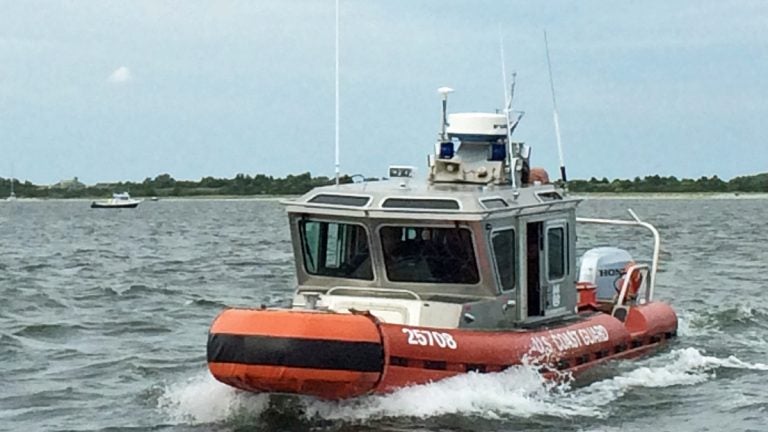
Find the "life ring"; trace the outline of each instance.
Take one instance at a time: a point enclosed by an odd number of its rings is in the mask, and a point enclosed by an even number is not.
[[[643,278],[640,271],[634,271],[631,275],[625,298],[625,302],[634,301],[637,297]],[[621,277],[617,279],[615,286],[617,296],[619,295],[631,268],[637,264],[633,261],[630,261],[625,264]]]

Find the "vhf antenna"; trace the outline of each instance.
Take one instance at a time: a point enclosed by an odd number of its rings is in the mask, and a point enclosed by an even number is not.
[[[506,117],[507,127],[508,156],[510,163],[510,175],[512,184],[514,188],[518,188],[517,181],[517,176],[515,171],[516,167],[511,165],[512,156],[518,157],[518,150],[514,149],[511,137],[513,132],[523,115],[523,112],[519,112],[513,124],[511,118],[516,79],[516,73],[512,73],[512,84],[508,88],[503,37],[500,26],[499,28],[501,65],[502,73],[502,79],[504,95],[504,112]]]
[[[544,36],[546,53],[551,91],[553,107],[553,114],[557,144],[559,156],[561,179],[563,183],[563,187],[567,189],[567,179],[563,153],[559,123],[559,119],[554,87],[552,73],[551,63],[548,45],[547,34],[545,29]]]
[[[504,112],[507,125],[507,158],[511,163],[513,151],[512,147],[510,114],[513,94],[514,90],[514,82],[515,78],[513,76],[513,86],[509,93],[507,93],[507,78],[503,36],[501,32],[501,27],[499,27],[500,56],[502,73],[502,80],[504,96]],[[513,188],[517,188],[517,180],[516,178],[515,167],[510,166],[510,175]]]
[[[443,143],[448,141],[447,129],[448,124],[447,117],[447,103],[448,95],[454,91],[452,88],[446,87],[440,87],[437,92],[441,95],[442,101],[441,135],[440,138]]]
[[[335,182],[338,187],[340,181],[340,168],[339,123],[339,72],[339,0],[335,0],[335,5]]]

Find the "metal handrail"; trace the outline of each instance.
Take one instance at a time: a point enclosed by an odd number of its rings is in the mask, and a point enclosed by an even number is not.
[[[660,250],[660,235],[657,229],[649,223],[642,221],[631,208],[627,210],[635,220],[617,220],[609,219],[587,218],[576,218],[577,222],[598,224],[636,226],[644,227],[652,232],[654,239],[653,253],[650,271],[650,279],[648,291],[648,300],[652,299],[654,293]]]
[[[325,294],[326,296],[330,296],[334,290],[347,290],[360,291],[364,292],[366,291],[384,293],[388,292],[393,293],[407,294],[413,296],[417,301],[422,301],[421,297],[415,292],[410,290],[405,289],[385,288],[358,287],[351,287],[337,286],[328,290]]]
[[[635,272],[640,272],[642,278],[638,290],[636,299],[640,298],[640,292],[645,286],[644,294],[645,292],[645,297],[644,302],[646,303],[652,301],[652,291],[648,289],[648,280],[649,266],[646,264],[635,264],[630,266],[625,274],[622,286],[616,301],[616,305],[623,305],[632,277]]]

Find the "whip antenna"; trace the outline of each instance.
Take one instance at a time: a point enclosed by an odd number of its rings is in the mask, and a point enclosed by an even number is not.
[[[514,149],[511,137],[514,130],[523,114],[519,114],[513,125],[511,116],[516,77],[515,73],[512,74],[512,82],[511,87],[508,87],[507,78],[503,35],[501,31],[501,26],[499,26],[500,55],[502,74],[502,80],[504,96],[504,112],[507,124],[507,152],[510,165],[510,176],[513,188],[517,188],[517,176],[515,172],[515,166],[512,166],[512,158],[518,156],[516,149]]]
[[[553,114],[557,144],[559,156],[561,178],[564,184],[566,188],[567,179],[563,153],[559,123],[559,119],[552,73],[551,63],[548,45],[547,34],[544,30],[544,37],[550,84],[553,107]]]
[[[340,181],[340,162],[339,129],[339,60],[339,0],[335,0],[335,5],[335,182],[338,187]]]
[[[506,63],[505,59],[504,44],[503,36],[501,32],[501,27],[499,27],[500,58],[501,62],[502,76],[502,80],[504,96],[505,100],[504,101],[505,111],[509,110],[511,106],[511,99],[507,92],[508,87],[507,86]]]

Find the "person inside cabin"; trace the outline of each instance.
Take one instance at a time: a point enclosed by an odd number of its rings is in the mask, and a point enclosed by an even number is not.
[[[370,254],[367,250],[366,253],[358,255],[350,266],[353,270],[349,273],[348,277],[355,279],[373,280],[373,273]]]
[[[371,261],[371,256],[368,244],[368,240],[366,235],[360,236],[350,236],[346,239],[347,243],[343,249],[349,256],[345,257],[345,260],[348,264],[344,266],[346,274],[343,274],[342,277],[348,277],[358,279],[373,280],[373,271]]]
[[[452,228],[414,227],[382,227],[380,231],[382,245],[388,279],[395,282],[456,283],[476,283],[479,278],[470,231],[466,229]]]
[[[465,243],[462,239],[460,230],[456,229],[441,229],[436,234],[433,248],[434,252],[430,257],[429,261],[433,274],[441,275],[448,280],[461,279],[454,274],[458,272],[466,271],[467,254]]]
[[[423,257],[425,246],[430,240],[432,234],[423,232],[427,229],[408,227],[383,227],[380,232],[383,251],[388,279],[395,281],[409,282],[429,280],[429,271]]]

